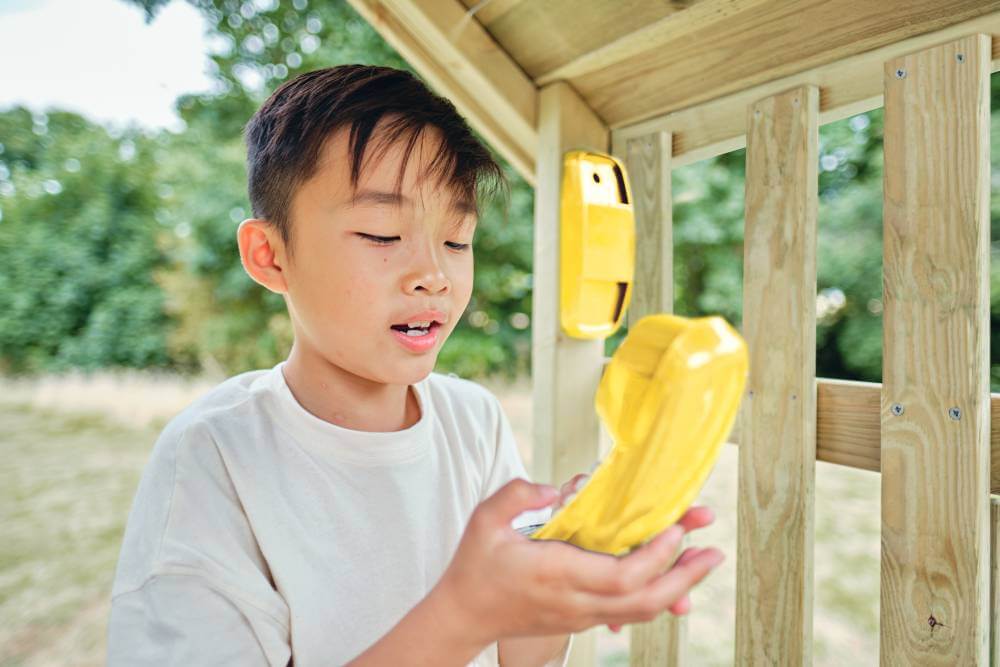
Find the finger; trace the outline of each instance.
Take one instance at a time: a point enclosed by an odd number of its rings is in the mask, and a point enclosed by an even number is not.
[[[690,598],[689,594],[685,594],[676,602],[666,609],[671,613],[678,616],[686,614],[690,609]]]
[[[492,495],[484,500],[478,507],[476,513],[479,520],[487,519],[488,523],[509,526],[515,517],[527,510],[540,509],[551,505],[558,497],[558,493],[554,487],[544,484],[535,484],[523,478],[515,478],[507,483]]]
[[[566,493],[571,493],[579,489],[578,487],[582,486],[582,481],[589,477],[589,475],[585,473],[579,473],[575,475],[561,486],[561,492]]]
[[[688,509],[677,522],[688,532],[711,524],[715,518],[714,512],[708,506],[693,506]]]
[[[606,596],[595,611],[605,622],[618,623],[636,622],[644,620],[644,616],[664,610],[678,602],[724,558],[722,552],[714,548],[706,548],[683,564],[676,565],[641,590],[622,596]]]
[[[682,564],[689,561],[700,553],[706,549],[695,547],[689,547],[678,557],[674,564],[674,566]]]
[[[562,572],[577,589],[595,594],[618,596],[637,590],[667,569],[675,557],[683,535],[683,528],[673,527],[660,533],[651,540],[625,556],[620,557],[588,551],[568,544],[569,549],[561,560]]]

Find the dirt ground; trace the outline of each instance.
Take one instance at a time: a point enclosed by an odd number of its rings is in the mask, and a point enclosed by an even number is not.
[[[0,544],[0,666],[103,665],[111,580],[128,511],[142,469],[163,423],[215,382],[211,380],[190,380],[133,373],[59,377],[27,383],[0,379],[0,520],[5,532]],[[814,665],[877,665],[878,645],[880,491],[877,474],[819,463],[816,471]],[[711,506],[717,517],[714,524],[688,537],[686,544],[720,547],[728,559],[692,592],[692,608],[687,617],[690,663],[710,667],[734,664],[737,448],[728,445],[695,504]],[[515,430],[524,460],[530,471],[531,385],[524,381],[513,384],[485,383],[499,396]],[[594,629],[600,666],[627,665],[628,627],[616,636],[603,627]]]

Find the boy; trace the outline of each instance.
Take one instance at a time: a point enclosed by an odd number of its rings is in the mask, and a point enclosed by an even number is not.
[[[432,372],[437,354],[469,302],[473,279],[472,241],[482,183],[502,184],[502,172],[451,105],[405,71],[349,64],[307,73],[279,87],[247,126],[249,194],[254,217],[241,223],[237,235],[243,265],[252,280],[285,297],[295,334],[289,357],[272,368],[244,373],[225,381],[169,422],[154,447],[130,514],[113,588],[109,633],[109,665],[526,665],[565,664],[573,633],[603,622],[614,626],[687,610],[687,591],[722,559],[717,549],[687,550],[666,574],[683,532],[711,522],[708,508],[693,508],[674,527],[623,558],[592,553],[558,541],[531,541],[512,528],[544,520],[573,490],[529,483],[508,423],[495,396],[473,382]]]

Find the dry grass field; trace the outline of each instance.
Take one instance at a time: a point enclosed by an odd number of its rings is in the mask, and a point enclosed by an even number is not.
[[[109,591],[125,521],[139,476],[160,428],[175,413],[214,383],[210,380],[188,381],[170,377],[135,373],[56,377],[27,383],[0,379],[0,520],[0,666],[103,665]],[[819,463],[817,467],[816,497],[814,665],[875,665],[878,661],[878,622],[880,497],[878,475]],[[728,559],[693,592],[688,629],[691,665],[733,665],[737,448],[728,445],[697,501],[715,509],[716,523],[688,538],[688,544],[719,546]],[[524,458],[530,469],[531,400],[528,382],[512,384],[485,383],[500,397],[516,431]],[[628,628],[616,635],[601,627],[595,630],[601,666],[627,665]]]

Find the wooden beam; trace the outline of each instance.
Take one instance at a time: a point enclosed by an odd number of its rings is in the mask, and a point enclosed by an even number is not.
[[[559,486],[577,473],[590,471],[593,464],[600,459],[600,425],[592,404],[603,369],[603,340],[581,340],[568,337],[560,326],[559,271],[561,188],[563,155],[567,150],[580,149],[608,152],[610,136],[608,130],[567,84],[556,83],[541,90],[539,112],[538,182],[535,199],[534,263],[532,319],[533,449],[532,476],[534,480]],[[569,664],[574,667],[593,667],[596,663],[595,628],[575,636]]]
[[[826,378],[816,378],[817,461],[878,473],[881,473],[881,402],[882,384],[876,383]],[[991,464],[990,481],[991,493],[1000,494],[1000,393],[991,393],[990,398],[990,432]],[[739,446],[742,427],[741,418],[739,412],[727,440],[728,444]]]
[[[813,521],[816,445],[815,342],[816,319],[816,235],[818,200],[818,88],[803,86],[760,101],[748,108],[744,261],[743,334],[749,349],[750,367],[741,414],[742,443],[739,454],[735,665],[812,664],[813,590]]]
[[[416,71],[440,94],[451,100],[466,119],[530,184],[535,185],[535,157],[538,142],[536,116],[537,88],[519,67],[457,0],[348,0],[351,4]]]
[[[882,516],[880,653],[882,664],[988,665],[989,612],[990,298],[990,36],[974,35],[891,60],[885,64],[883,328]]]
[[[658,130],[673,133],[674,168],[745,147],[746,107],[754,101],[800,85],[817,85],[820,89],[820,125],[884,106],[882,74],[884,62],[901,55],[945,43],[969,34],[985,33],[994,35],[991,71],[1000,71],[1000,11],[989,14],[933,32],[910,38],[835,62],[819,66],[673,112],[659,113],[654,117],[640,122],[610,122],[616,151],[629,137],[642,136]]]
[[[669,133],[655,132],[650,135],[628,140],[624,157],[631,188],[636,226],[636,261],[632,300],[627,313],[627,326],[631,327],[641,318],[651,314],[673,312],[672,260],[673,254],[672,232],[671,139]],[[664,613],[652,621],[630,625],[630,666],[635,667],[680,667],[687,664],[687,617]],[[685,544],[681,544],[678,553],[683,551]]]

